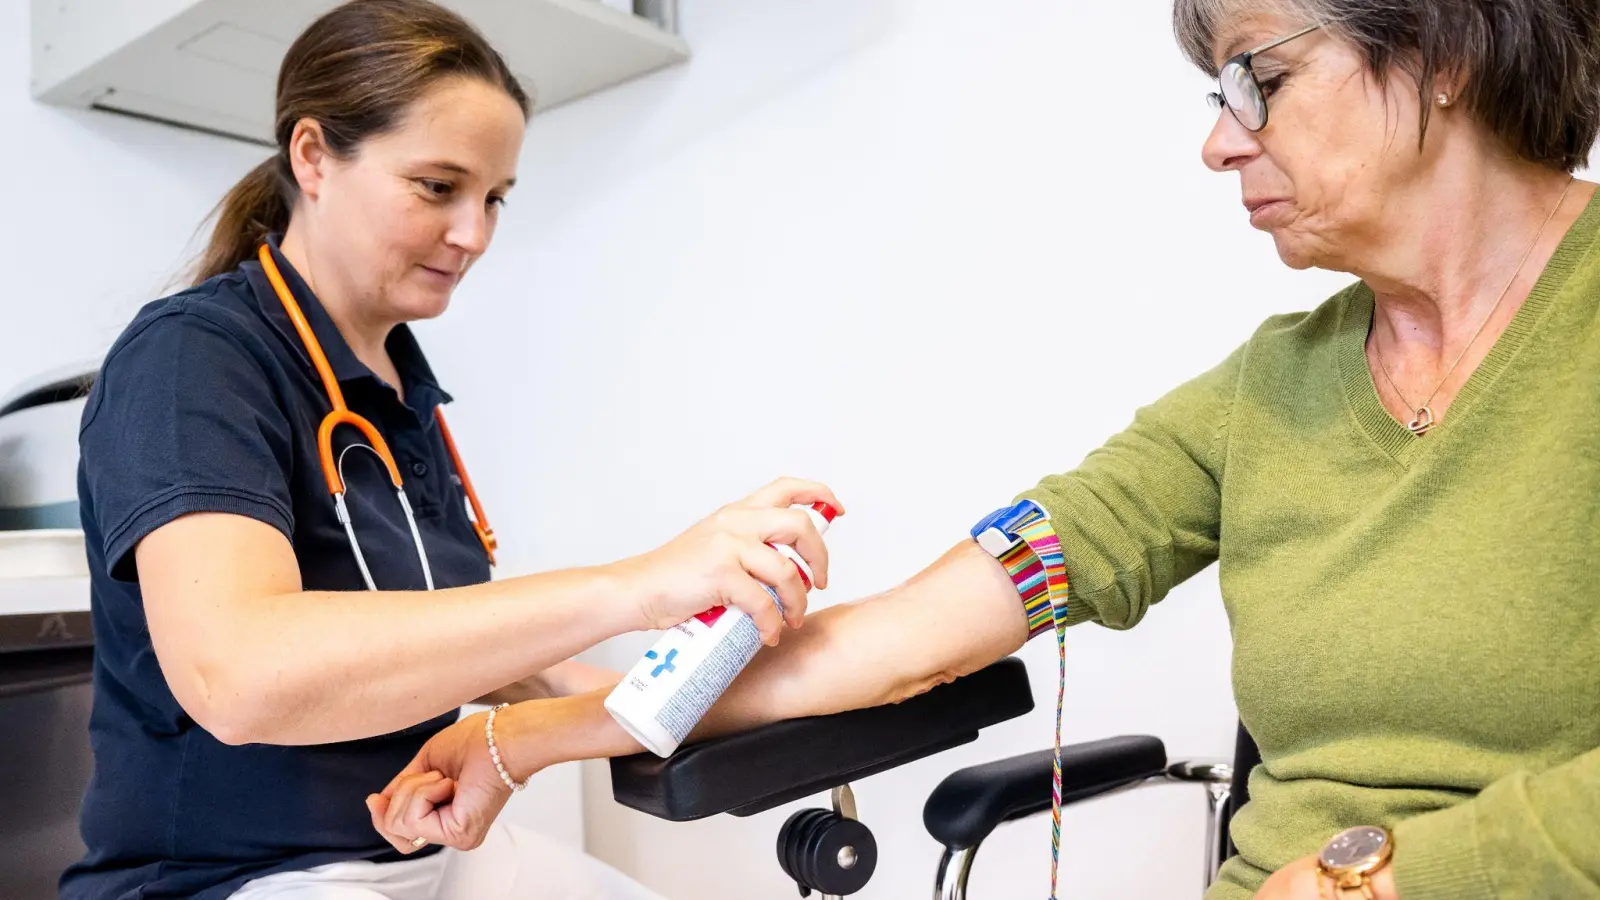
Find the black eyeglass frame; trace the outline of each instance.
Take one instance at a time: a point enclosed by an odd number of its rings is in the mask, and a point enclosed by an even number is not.
[[[1269,118],[1266,100],[1252,67],[1254,57],[1318,30],[1323,25],[1314,24],[1292,33],[1275,39],[1234,56],[1223,64],[1218,73],[1218,90],[1207,95],[1208,100],[1215,109],[1226,107],[1241,125],[1252,132],[1259,132],[1265,128]],[[1238,107],[1227,99],[1229,78],[1243,92]],[[1246,119],[1246,114],[1259,119],[1259,124],[1253,126]],[[1249,110],[1240,110],[1244,104],[1249,104]]]

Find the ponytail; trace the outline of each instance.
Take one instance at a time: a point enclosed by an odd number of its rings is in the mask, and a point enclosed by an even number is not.
[[[348,0],[317,19],[291,44],[279,69],[275,107],[276,154],[246,175],[226,196],[213,213],[216,221],[210,243],[193,270],[195,285],[233,269],[254,256],[267,234],[286,232],[299,189],[288,164],[288,147],[298,122],[308,119],[318,123],[328,152],[341,159],[351,158],[362,142],[396,127],[406,110],[434,84],[448,77],[467,76],[501,88],[517,103],[526,119],[533,102],[503,59],[468,21],[432,0]]]
[[[254,168],[228,192],[213,212],[215,223],[208,246],[196,264],[193,283],[197,285],[217,275],[232,271],[242,262],[255,257],[258,248],[268,234],[285,231],[289,223],[291,207],[289,181],[282,175],[283,155],[277,153]]]

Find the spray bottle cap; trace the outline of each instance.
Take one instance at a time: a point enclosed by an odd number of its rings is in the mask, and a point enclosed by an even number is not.
[[[818,501],[806,509],[819,534],[826,534],[830,524],[838,514],[837,509],[825,502]],[[792,547],[785,545],[769,545],[790,560],[796,567],[807,590],[813,588],[813,576],[809,566],[799,554]]]

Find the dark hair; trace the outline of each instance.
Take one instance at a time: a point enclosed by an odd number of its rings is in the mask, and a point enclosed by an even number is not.
[[[1600,132],[1600,3],[1595,0],[1175,0],[1174,27],[1185,55],[1205,72],[1216,74],[1213,45],[1223,22],[1252,10],[1280,12],[1308,23],[1320,23],[1331,33],[1355,46],[1381,84],[1395,67],[1416,81],[1421,108],[1421,130],[1425,134],[1433,104],[1433,82],[1440,74],[1461,83],[1456,99],[1520,158],[1567,173],[1584,166]]]
[[[476,78],[506,91],[528,117],[531,101],[505,62],[476,29],[458,15],[429,0],[353,0],[326,13],[307,28],[286,51],[277,79],[275,125],[276,153],[256,167],[228,192],[214,212],[215,223],[210,241],[195,268],[195,284],[230,270],[253,256],[266,235],[286,230],[298,189],[288,161],[288,146],[297,122],[307,118],[318,122],[329,151],[343,159],[353,155],[361,143],[398,126],[406,110],[438,81],[455,75]]]

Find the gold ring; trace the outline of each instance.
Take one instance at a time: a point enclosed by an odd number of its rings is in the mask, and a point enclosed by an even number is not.
[[[424,837],[417,837],[410,842],[410,846],[414,849],[419,849],[427,844],[427,839]]]

